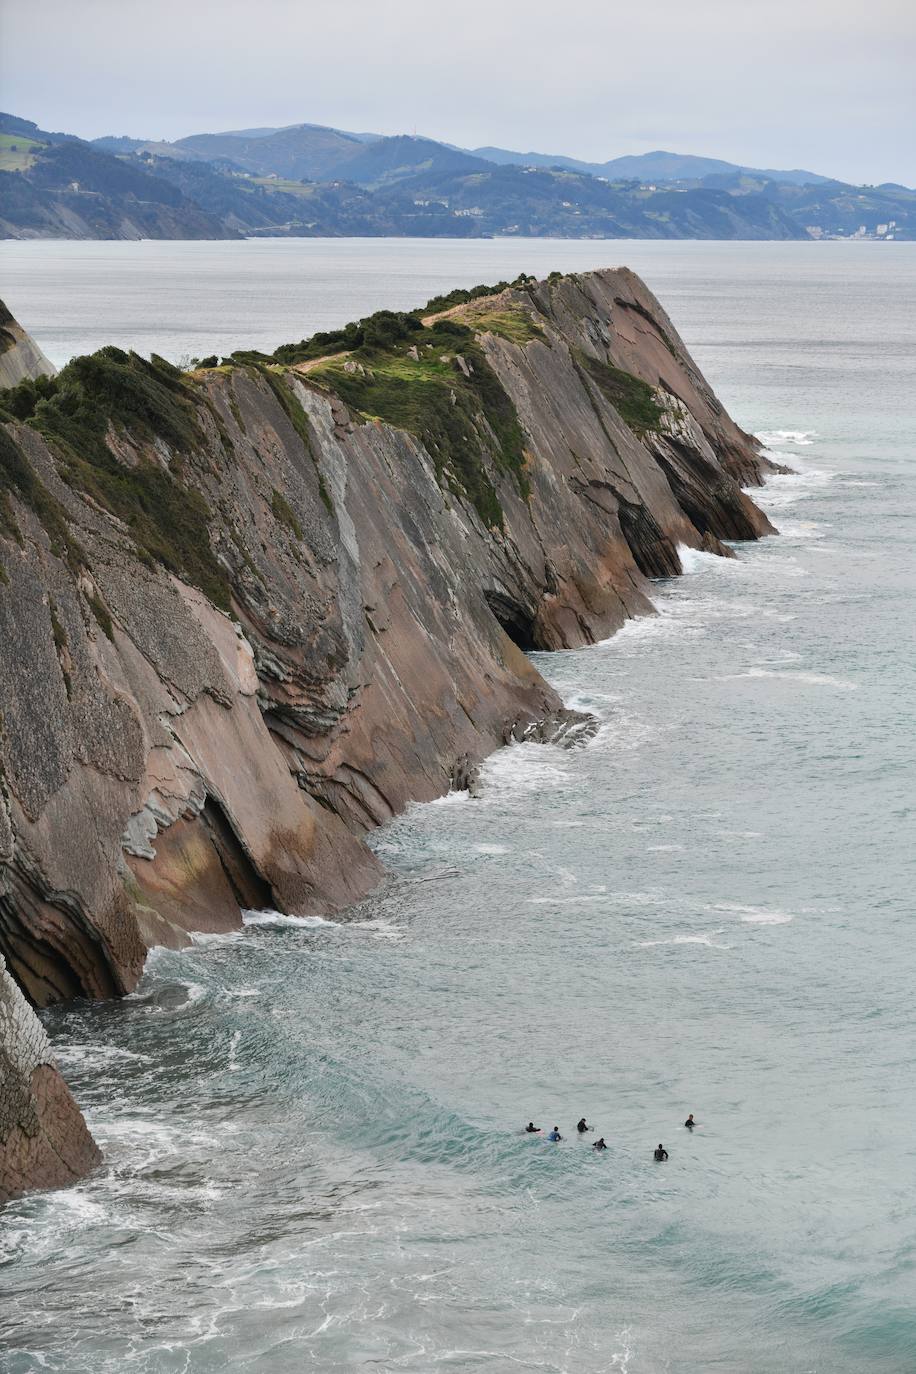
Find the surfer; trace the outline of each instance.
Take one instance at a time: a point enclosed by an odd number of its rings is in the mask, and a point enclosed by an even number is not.
[[[607,1149],[606,1143],[603,1137],[600,1137],[593,1145],[593,1149],[599,1151]]]
[[[690,1113],[688,1117],[684,1123],[685,1127],[691,1130],[695,1127],[696,1124],[694,1118],[694,1114]]]
[[[536,1127],[532,1121],[529,1122],[525,1129],[525,1133],[541,1133],[541,1128]]]
[[[563,1138],[560,1133],[558,1126],[555,1125],[553,1129],[549,1134],[548,1139],[553,1142],[560,1142]]]
[[[577,1130],[579,1134],[583,1134],[594,1129],[588,1126],[585,1118],[583,1117],[577,1122]]]
[[[669,1157],[667,1152],[660,1142],[654,1152],[654,1159],[658,1162],[667,1161]]]

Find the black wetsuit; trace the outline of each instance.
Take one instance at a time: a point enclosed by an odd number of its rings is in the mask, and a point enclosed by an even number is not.
[[[654,1157],[656,1161],[660,1162],[668,1159],[668,1152],[659,1146],[654,1152]]]
[[[529,1123],[525,1129],[526,1133],[540,1133],[540,1128],[535,1127],[533,1123]]]
[[[582,1118],[577,1125],[577,1131],[580,1133],[585,1133],[590,1130],[586,1123],[585,1118]]]
[[[607,1149],[606,1143],[603,1138],[601,1138],[593,1144],[593,1150],[603,1150]]]
[[[683,1125],[689,1129],[693,1129],[696,1124],[692,1118],[688,1118]]]

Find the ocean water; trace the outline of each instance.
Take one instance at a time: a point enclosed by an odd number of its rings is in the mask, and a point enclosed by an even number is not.
[[[688,553],[685,576],[655,585],[659,614],[590,649],[535,658],[569,703],[595,711],[603,727],[583,750],[513,745],[487,762],[482,797],[453,796],[411,811],[373,840],[391,875],[384,889],[338,922],[251,912],[241,932],[152,956],[139,991],[121,1003],[70,1006],[45,1016],[63,1067],[107,1156],[103,1170],[76,1188],[14,1202],[0,1213],[0,1366],[5,1371],[176,1371],[624,1371],[628,1374],[899,1374],[916,1369],[916,1147],[914,602],[916,586],[916,245],[833,245],[528,245],[436,245],[452,278],[485,279],[504,270],[628,260],[648,277],[732,414],[795,469],[758,496],[782,533],[724,560]],[[53,357],[79,346],[68,302],[51,343],[38,325],[43,290],[33,269],[47,253],[48,280],[82,285],[109,253],[113,281],[152,253],[239,254],[247,245],[29,245],[3,246],[7,296]],[[346,259],[401,264],[387,303],[404,305],[436,290],[431,247],[306,244],[323,320]],[[141,348],[181,334],[183,277],[162,267],[141,327],[118,338]],[[276,337],[260,305],[247,335],[214,321],[232,345]],[[338,320],[383,304],[378,283],[359,305],[350,279]],[[87,311],[80,339],[105,338],[108,298]],[[610,1144],[600,1157],[573,1130],[583,1112]],[[568,1137],[558,1146],[521,1133],[530,1117]],[[271,268],[276,288],[301,245],[282,244]]]

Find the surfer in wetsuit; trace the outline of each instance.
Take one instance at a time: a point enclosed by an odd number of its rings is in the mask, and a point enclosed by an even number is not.
[[[582,1134],[590,1131],[594,1128],[589,1127],[586,1122],[586,1118],[581,1118],[577,1124],[577,1133]]]
[[[553,1142],[558,1142],[563,1139],[556,1124],[553,1129],[549,1134],[548,1139]]]
[[[541,1133],[541,1128],[536,1127],[533,1122],[529,1121],[529,1122],[525,1129],[525,1133]]]
[[[660,1142],[654,1152],[654,1159],[658,1162],[667,1161],[669,1157],[667,1152]]]
[[[607,1149],[605,1141],[603,1137],[600,1137],[593,1145],[593,1149],[599,1151]]]
[[[692,1130],[696,1124],[694,1120],[694,1114],[690,1113],[688,1117],[684,1123],[685,1127]]]

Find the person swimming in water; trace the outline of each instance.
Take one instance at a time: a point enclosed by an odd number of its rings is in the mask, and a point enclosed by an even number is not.
[[[541,1133],[541,1128],[536,1127],[532,1121],[529,1122],[525,1129],[525,1133]]]
[[[600,1137],[593,1145],[593,1149],[599,1151],[607,1149],[606,1143],[603,1137]]]
[[[669,1157],[667,1152],[660,1142],[654,1152],[654,1159],[658,1162],[667,1161]]]
[[[585,1117],[581,1118],[577,1124],[577,1133],[582,1134],[590,1131],[594,1129],[588,1126]]]
[[[685,1127],[692,1130],[696,1124],[694,1118],[694,1114],[690,1113],[688,1117],[684,1123]]]
[[[553,1142],[560,1142],[563,1138],[560,1133],[558,1126],[555,1125],[553,1129],[549,1134],[548,1139]]]

